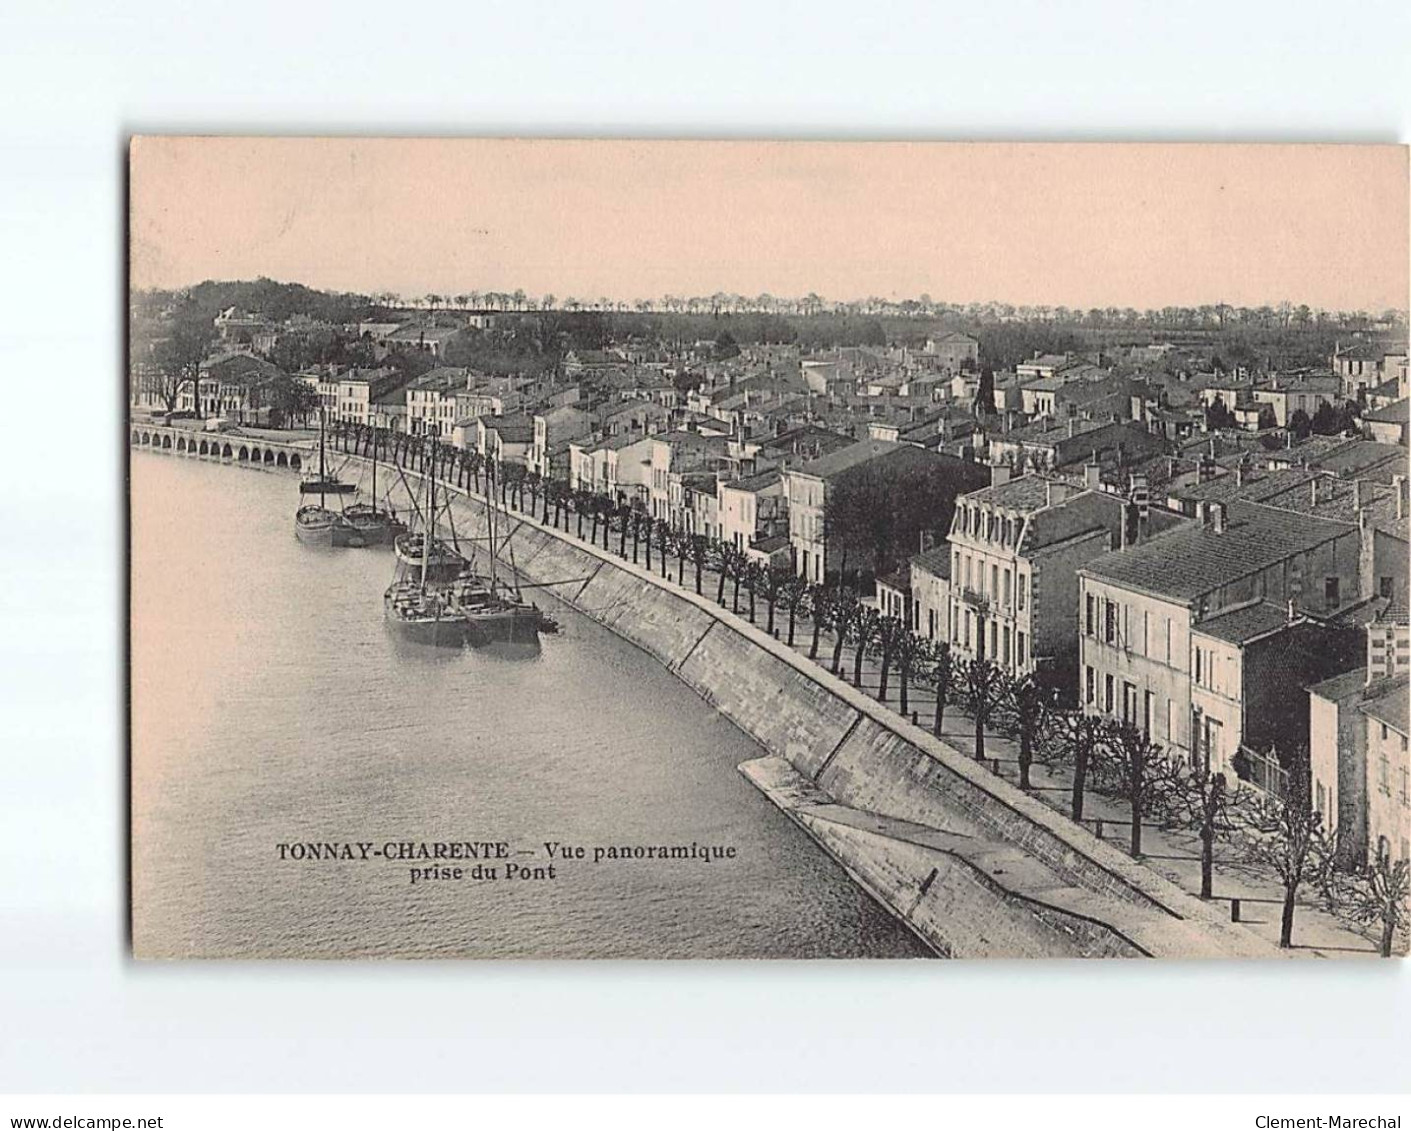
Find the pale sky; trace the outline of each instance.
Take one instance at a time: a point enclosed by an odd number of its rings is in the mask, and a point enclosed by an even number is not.
[[[140,138],[131,152],[131,274],[134,288],[264,276],[332,290],[419,295],[514,290],[589,301],[733,293],[856,299],[871,295],[1074,307],[1305,303],[1314,308],[1379,311],[1408,305],[1408,150],[1401,146],[1000,144]]]

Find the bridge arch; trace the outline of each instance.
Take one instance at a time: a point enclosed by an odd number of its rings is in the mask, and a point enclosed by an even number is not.
[[[279,467],[289,467],[289,460],[287,454],[281,450],[277,455],[275,463]]]
[[[250,452],[249,447],[241,446],[238,451],[238,459],[241,461],[248,461],[250,458]]]
[[[263,454],[263,462],[268,465],[275,464],[275,454],[273,450],[266,448]]]
[[[147,432],[143,432],[141,438],[141,443],[144,445],[151,445],[151,434]]]
[[[134,429],[131,434],[131,443],[135,446],[140,445],[140,433]]]
[[[182,452],[186,451],[186,441],[184,437],[178,437],[176,444],[176,449],[178,452]]]
[[[235,457],[230,443],[225,443],[220,453],[222,459],[226,459]]]
[[[161,445],[163,449],[172,449],[172,440],[170,435],[163,435],[161,439],[162,440]]]
[[[302,469],[302,462],[301,457],[297,454],[292,454],[289,458],[289,467],[293,470],[298,471]]]

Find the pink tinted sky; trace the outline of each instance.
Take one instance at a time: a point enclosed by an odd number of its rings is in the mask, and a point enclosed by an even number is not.
[[[1285,300],[1330,309],[1406,308],[1408,287],[1408,150],[1400,146],[998,144],[143,138],[133,142],[131,170],[131,273],[135,288],[265,276],[329,289],[418,295],[522,290],[590,301],[723,292],[851,299],[871,296],[1074,306],[1263,305]]]

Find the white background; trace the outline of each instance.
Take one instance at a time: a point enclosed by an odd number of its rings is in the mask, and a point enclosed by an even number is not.
[[[628,1089],[632,1088],[1301,1091],[1407,1089],[1411,1029],[1411,963],[1149,964],[233,964],[137,966],[125,958],[121,456],[122,176],[125,134],[147,130],[678,136],[1408,140],[1411,22],[1405,3],[1074,2],[932,4],[850,3],[307,4],[255,2],[209,6],[104,1],[5,5],[0,11],[0,396],[0,1091]]]

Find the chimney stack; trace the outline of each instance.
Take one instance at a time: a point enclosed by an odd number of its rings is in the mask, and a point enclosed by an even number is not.
[[[1407,489],[1408,477],[1404,475],[1393,476],[1393,485],[1396,501],[1396,519],[1401,520],[1407,517]]]
[[[1073,438],[1076,434],[1076,418],[1070,417],[1067,423],[1067,433],[1069,438]]]
[[[1068,485],[1062,481],[1049,479],[1046,483],[1046,505],[1051,506],[1063,501],[1067,497]]]
[[[1217,534],[1224,534],[1226,530],[1226,505],[1222,502],[1211,502],[1206,510],[1210,517],[1213,530]]]
[[[1368,498],[1365,492],[1366,484],[1359,479],[1354,481],[1354,509],[1360,512],[1366,504]]]
[[[1101,469],[1099,464],[1095,460],[1086,464],[1084,468],[1084,484],[1086,489],[1097,490],[1101,488]]]

